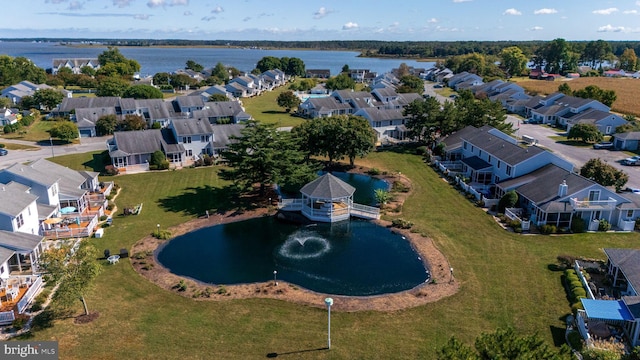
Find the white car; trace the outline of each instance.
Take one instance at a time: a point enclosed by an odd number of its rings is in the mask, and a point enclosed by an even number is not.
[[[640,165],[640,156],[635,156],[627,158],[621,161],[625,165]]]

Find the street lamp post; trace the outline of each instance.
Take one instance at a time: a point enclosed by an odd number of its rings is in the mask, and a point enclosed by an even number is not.
[[[277,270],[275,270],[273,271],[274,279],[274,283],[276,287],[278,285],[277,280]]]
[[[52,137],[50,137],[50,144],[52,155],[52,157],[55,157],[54,152],[53,144],[52,141]]]
[[[452,267],[450,267],[450,282],[453,282],[453,271],[454,271]]]
[[[157,227],[157,235],[159,238],[160,234],[160,225],[158,222]]]
[[[329,297],[324,299],[326,306],[327,304],[328,312],[328,347],[326,348],[330,349],[331,347],[331,307],[333,304],[333,299]]]

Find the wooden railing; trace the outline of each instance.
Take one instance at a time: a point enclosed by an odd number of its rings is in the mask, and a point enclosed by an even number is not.
[[[354,203],[353,202],[351,210],[351,216],[370,219],[380,219],[380,208],[370,206]]]

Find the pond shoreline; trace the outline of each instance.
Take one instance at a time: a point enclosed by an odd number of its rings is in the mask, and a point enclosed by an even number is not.
[[[173,274],[158,262],[155,254],[170,240],[160,240],[150,235],[138,241],[132,248],[130,260],[135,270],[142,276],[162,288],[199,301],[220,301],[236,299],[259,298],[277,299],[310,306],[324,307],[324,298],[331,296],[334,300],[333,310],[350,312],[371,310],[378,311],[394,311],[423,305],[455,294],[459,289],[460,285],[450,272],[450,266],[446,258],[437,248],[431,239],[416,233],[391,227],[391,222],[377,219],[375,223],[403,236],[420,256],[431,275],[431,281],[402,292],[369,296],[348,296],[318,293],[278,279],[277,286],[273,281],[258,283],[231,285],[215,285]],[[277,209],[269,203],[265,206],[254,210],[229,212],[221,214],[214,214],[189,221],[168,229],[173,237],[182,235],[201,228],[266,216],[273,216]],[[406,184],[409,180],[399,174],[382,176],[389,182],[400,181]],[[396,201],[401,204],[410,192],[398,194]],[[184,284],[186,288],[181,288],[180,284]]]

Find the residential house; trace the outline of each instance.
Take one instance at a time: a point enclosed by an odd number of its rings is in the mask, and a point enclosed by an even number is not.
[[[378,141],[391,141],[392,139],[399,140],[405,140],[407,137],[408,131],[404,124],[407,118],[403,113],[402,109],[389,109],[367,108],[357,110],[354,115],[364,117],[376,132]]]
[[[232,93],[235,97],[243,97],[259,95],[261,93],[263,84],[261,79],[252,74],[248,74],[248,75],[236,77],[229,81],[225,88],[228,92]]]
[[[100,68],[100,64],[97,58],[73,58],[69,59],[53,59],[52,74],[55,75],[63,68],[69,68],[73,74],[81,74],[84,67],[90,68],[94,70],[98,70]]]
[[[455,76],[454,75],[453,71],[447,68],[437,71],[434,75],[434,81],[441,83],[448,81],[451,77]]]
[[[529,73],[529,78],[532,79],[541,79],[546,78],[546,77],[548,74],[542,68],[538,67],[534,69],[531,69]]]
[[[237,100],[224,86],[220,85],[214,85],[204,89],[195,91],[195,92],[189,94],[189,96],[201,96],[204,102],[208,102],[211,96],[215,94],[222,95],[226,97],[230,100]]]
[[[464,81],[458,82],[457,82],[452,86],[456,91],[469,90],[473,87],[482,84],[483,82],[481,78],[478,79],[474,77]]]
[[[604,71],[603,75],[606,77],[623,77],[627,76],[627,74],[624,70],[620,69],[612,69]]]
[[[584,310],[579,310],[576,317],[581,334],[585,339],[590,339],[591,326],[587,329],[585,321],[590,324],[601,323],[609,324],[621,327],[623,332],[631,347],[640,346],[640,296],[637,295],[640,288],[640,249],[604,248],[604,252],[607,257],[607,273],[615,288],[624,288],[620,293],[621,297],[612,299],[581,299]]]
[[[299,105],[298,112],[301,116],[308,118],[331,117],[331,116],[352,114],[354,110],[350,104],[341,102],[334,97],[330,96],[326,97],[309,98]]]
[[[384,104],[377,100],[374,95],[368,92],[361,91],[343,90],[336,90],[330,95],[335,98],[340,102],[344,104],[349,104],[352,108],[356,110],[364,108],[370,108],[374,107],[379,108],[384,106]]]
[[[241,105],[238,101],[226,101],[224,102],[205,102],[202,110],[193,111],[192,115],[193,119],[200,120],[207,120],[212,125],[216,124],[237,123],[249,120],[253,117],[247,113],[246,113]]]
[[[585,99],[567,95],[557,92],[539,100],[539,104],[529,110],[531,115],[530,118],[535,121],[540,123],[566,126],[566,115],[570,113],[577,114],[590,109],[594,109],[608,112],[610,108],[595,99]]]
[[[3,108],[5,109],[0,109],[0,125],[4,126],[9,125],[16,124],[21,116],[17,110],[18,109]]]
[[[456,74],[452,76],[448,79],[447,84],[450,88],[457,89],[456,85],[465,82],[470,81],[476,85],[479,85],[483,83],[482,77],[478,75],[464,71],[463,72]]]
[[[213,154],[212,144],[213,136],[213,130],[212,126],[208,120],[184,119],[174,119],[170,121],[169,129],[173,132],[174,137],[184,148],[185,154],[187,159],[194,159],[203,154],[209,155]]]
[[[595,125],[602,134],[606,135],[610,135],[614,134],[617,127],[627,124],[627,121],[618,115],[610,112],[593,109],[591,109],[578,113],[573,113],[571,112],[562,117],[566,121],[562,121],[567,124],[567,132],[576,124],[588,124]]]
[[[272,69],[264,72],[260,75],[262,82],[270,85],[266,86],[269,90],[274,88],[282,86],[287,83],[288,77],[282,70],[278,69]]]
[[[328,79],[330,76],[330,69],[306,69],[305,72],[305,77],[310,78]]]
[[[634,132],[616,133],[612,135],[612,141],[615,149],[620,150],[636,151],[640,148],[639,143],[640,145],[640,132],[636,131]]]
[[[242,136],[242,130],[246,126],[243,124],[224,124],[220,125],[213,125],[213,136],[212,147],[214,156],[220,156],[221,152],[227,149],[229,144],[233,142],[233,137],[238,137]]]
[[[108,150],[112,165],[123,171],[132,170],[148,170],[149,166],[149,162],[154,152],[158,151],[162,151],[170,163],[181,166],[184,160],[185,149],[182,143],[178,143],[171,130],[166,129],[157,129],[121,132],[114,132],[114,137],[107,141]]]
[[[241,98],[246,97],[253,96],[254,94],[253,90],[237,82],[231,82],[225,85],[225,90],[237,98]]]
[[[11,100],[12,104],[17,104],[21,102],[23,97],[28,96],[33,96],[36,91],[43,89],[55,89],[55,88],[45,84],[35,84],[29,81],[24,80],[17,84],[12,85],[4,89],[0,92],[0,96],[5,97]],[[56,90],[60,92],[67,98],[72,98],[72,92],[62,89],[56,89]]]
[[[39,227],[38,214],[36,202],[38,196],[30,192],[30,187],[14,181],[0,184],[0,221],[0,230],[30,234],[39,234]]]
[[[548,164],[532,172],[500,182],[496,185],[497,189],[496,194],[498,198],[513,189],[518,194],[519,200],[518,207],[522,207],[533,223],[537,225],[550,224],[560,228],[570,228],[572,221],[576,218],[581,218],[587,225],[588,230],[598,230],[599,220],[606,220],[615,228],[628,231],[633,230],[635,220],[640,214],[640,199],[634,200],[635,194],[625,196],[600,185],[595,182],[569,170],[553,164]]]
[[[180,113],[187,114],[187,118],[190,113],[198,110],[202,110],[204,107],[204,102],[201,97],[191,96],[179,96],[175,98],[174,103],[179,111]]]

